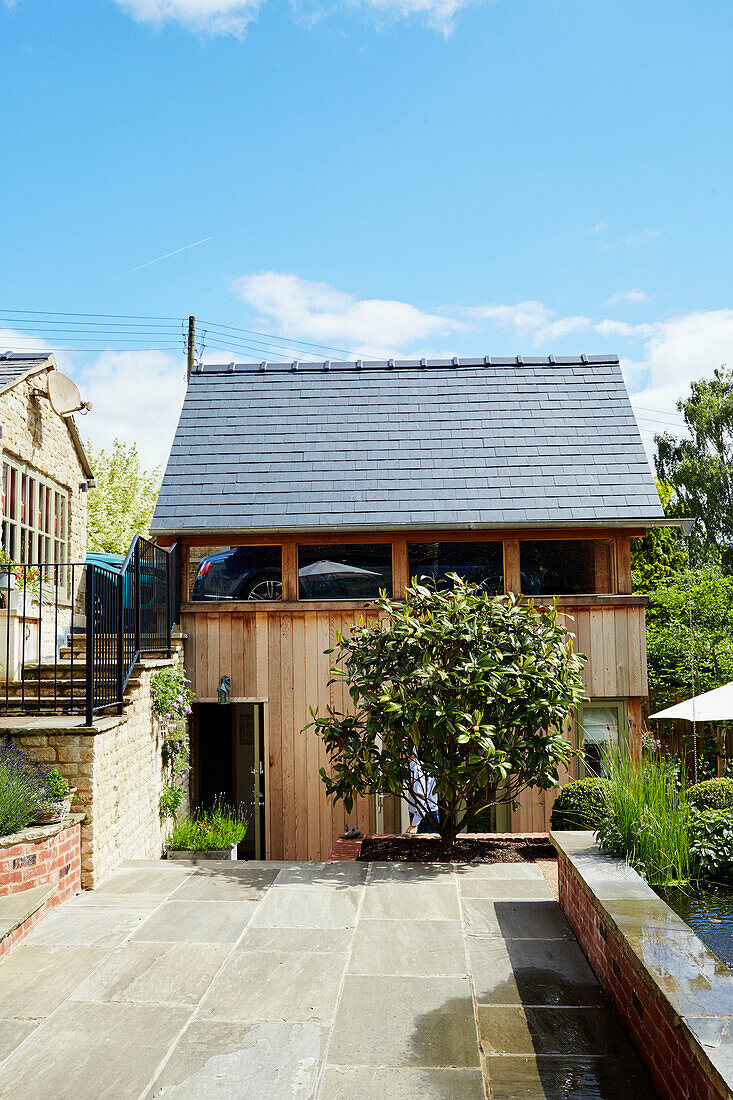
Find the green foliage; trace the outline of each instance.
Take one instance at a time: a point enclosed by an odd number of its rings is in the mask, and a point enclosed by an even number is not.
[[[57,769],[53,768],[45,773],[44,782],[44,794],[46,799],[51,802],[60,802],[66,799],[70,792],[69,784]]]
[[[728,559],[733,542],[733,486],[731,478],[733,471],[733,369],[723,366],[715,371],[712,379],[702,379],[691,384],[690,396],[676,405],[682,414],[690,438],[678,438],[667,432],[656,437],[657,451],[655,461],[658,476],[672,487],[674,494],[670,514],[694,517],[697,521],[692,537],[696,561],[718,561],[722,550],[724,559]]]
[[[652,712],[691,696],[690,663],[690,640],[687,575],[681,574],[648,592],[647,623],[647,644],[650,692]],[[733,680],[733,577],[725,575],[719,565],[715,564],[692,571],[690,579],[692,590],[693,634],[696,658],[696,692],[700,694]]]
[[[695,878],[709,882],[726,882],[733,880],[733,818],[730,813],[719,810],[707,810],[699,812],[693,810],[691,820],[691,833],[690,858],[694,868]]]
[[[553,831],[570,830],[597,829],[608,810],[608,795],[610,784],[608,779],[597,777],[588,777],[568,784],[560,791],[553,806],[551,817],[551,827]]]
[[[247,824],[240,810],[235,810],[227,806],[219,797],[210,810],[198,810],[174,827],[167,840],[168,847],[174,850],[189,850],[200,851],[224,849],[242,841],[247,831]]]
[[[150,681],[153,713],[159,718],[172,722],[183,722],[191,713],[191,704],[194,698],[194,692],[188,688],[188,680],[183,670],[176,668],[165,668],[154,673]]]
[[[631,540],[631,558],[633,591],[643,593],[674,580],[686,571],[686,553],[684,539],[678,528],[654,527],[649,529],[645,535]],[[665,512],[670,507],[673,495],[672,487],[656,478],[656,485],[660,500]]]
[[[690,857],[691,831],[691,815],[685,788],[678,788],[665,762],[647,753],[639,763],[627,751],[615,750],[607,758],[607,769],[610,782],[608,793],[608,814],[597,829],[597,837],[603,849],[611,855],[624,857],[650,884],[664,886],[688,882],[693,875],[694,867]]]
[[[159,804],[160,816],[162,820],[169,818],[175,818],[183,801],[184,795],[183,789],[177,784],[173,782],[165,784],[159,797]]]
[[[354,714],[337,714],[331,706],[321,718],[312,710],[313,726],[324,741],[331,771],[320,770],[327,792],[351,810],[356,796],[384,792],[406,797],[410,791],[410,758],[415,755],[434,782],[441,809],[440,834],[449,841],[498,801],[515,801],[520,791],[532,783],[545,790],[559,785],[558,766],[567,764],[574,751],[562,732],[569,715],[583,697],[582,658],[573,653],[572,644],[553,608],[540,609],[513,596],[492,597],[453,574],[451,587],[437,589],[433,583],[412,583],[401,602],[381,596],[376,605],[381,613],[379,622],[359,623],[348,637],[338,634],[336,665],[331,683],[345,682],[354,707]]]
[[[733,778],[714,778],[689,787],[688,792],[688,798],[691,805],[700,810],[733,810]]]
[[[45,770],[43,766],[36,763],[25,753],[17,749],[11,741],[8,739],[0,743],[0,836],[15,833],[26,827],[36,816],[45,801]]]
[[[160,485],[160,470],[147,471],[142,467],[135,444],[115,440],[111,451],[94,450],[92,444],[87,444],[86,449],[97,487],[88,491],[87,541],[89,550],[110,553],[126,553],[135,534],[147,537]]]

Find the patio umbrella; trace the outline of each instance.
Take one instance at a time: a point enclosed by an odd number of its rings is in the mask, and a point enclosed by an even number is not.
[[[692,722],[716,722],[733,721],[733,681],[719,688],[715,689],[651,715],[650,718],[657,719],[665,718],[672,719],[680,719]]]
[[[299,577],[328,575],[349,576],[377,576],[381,575],[377,572],[341,563],[326,560],[322,560],[303,567],[299,569]]]

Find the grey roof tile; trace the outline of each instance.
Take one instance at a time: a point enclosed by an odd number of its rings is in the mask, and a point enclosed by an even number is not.
[[[296,372],[286,364],[237,364],[235,370],[207,365],[192,375],[155,513],[152,531],[251,530],[292,528],[526,524],[559,521],[607,523],[644,521],[662,517],[657,494],[616,357],[589,357],[587,363],[571,357],[540,359],[460,360],[457,367],[446,361],[398,363],[396,367],[332,363],[328,372],[319,364],[301,364]]]

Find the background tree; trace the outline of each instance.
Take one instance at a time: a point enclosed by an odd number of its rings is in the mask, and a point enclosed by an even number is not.
[[[676,405],[683,416],[690,438],[678,438],[667,432],[656,437],[657,451],[655,461],[658,476],[672,487],[674,495],[669,504],[669,514],[694,517],[697,521],[691,543],[697,561],[714,560],[721,554],[727,572],[733,571],[733,370],[723,366],[715,371],[712,379],[703,379],[692,383],[690,396]]]
[[[647,642],[651,712],[691,696],[689,602],[691,585],[693,630],[696,665],[696,693],[700,694],[733,680],[733,578],[724,573],[718,563],[691,572],[689,580],[685,572],[663,582],[649,592],[647,611]]]
[[[141,465],[136,444],[115,440],[111,451],[95,450],[91,443],[85,447],[95,478],[96,488],[88,490],[87,542],[89,550],[112,553],[126,553],[135,534],[148,535],[161,480],[159,468],[147,472]]]
[[[685,573],[687,566],[687,557],[683,535],[678,528],[654,527],[649,529],[645,535],[631,540],[631,556],[633,591],[641,593],[646,593],[664,583],[674,581],[680,574]],[[655,478],[658,492],[663,509],[668,515],[674,492],[672,485]]]
[[[499,800],[513,802],[529,784],[545,789],[558,786],[558,766],[567,764],[574,751],[563,733],[569,714],[583,697],[582,658],[573,653],[572,640],[558,621],[556,611],[519,603],[514,596],[492,597],[454,575],[452,589],[413,582],[402,601],[379,598],[380,622],[360,623],[347,638],[339,633],[333,677],[346,683],[356,712],[338,715],[330,706],[323,718],[312,712],[315,727],[325,744],[331,770],[320,769],[328,794],[344,802],[349,812],[356,796],[381,792],[409,797],[411,786],[409,761],[415,754],[426,773],[434,778],[441,809],[440,834],[448,842]],[[419,806],[419,792],[412,792]]]

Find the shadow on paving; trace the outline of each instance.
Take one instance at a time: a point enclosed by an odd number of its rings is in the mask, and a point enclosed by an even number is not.
[[[518,1096],[556,1100],[629,1100],[658,1100],[658,1094],[590,966],[557,902],[496,900],[493,904],[493,935],[469,935],[469,949],[476,988],[480,1044],[485,1058],[492,1100],[506,1100]],[[489,968],[482,968],[481,952],[489,954]]]

